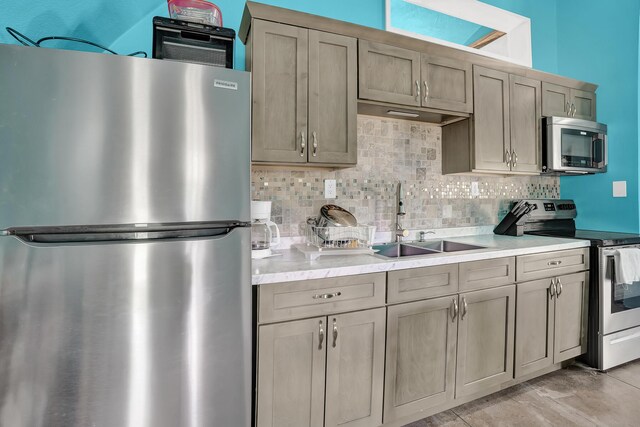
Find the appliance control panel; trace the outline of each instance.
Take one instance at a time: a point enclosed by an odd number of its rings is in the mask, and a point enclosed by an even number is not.
[[[525,202],[534,206],[530,211],[529,216],[529,221],[533,221],[555,219],[573,219],[577,217],[577,211],[576,206],[573,200],[565,199],[524,199]],[[517,199],[514,204],[520,202]]]

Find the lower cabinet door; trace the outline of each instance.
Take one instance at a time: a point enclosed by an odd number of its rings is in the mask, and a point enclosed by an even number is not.
[[[586,335],[587,329],[588,283],[588,272],[584,272],[556,277],[555,333],[554,356],[554,363],[558,363],[585,353],[587,349],[587,339]]]
[[[460,294],[460,312],[457,355],[456,388],[456,397],[468,396],[492,386],[498,385],[513,378],[513,354],[515,311],[515,284],[502,287]]]
[[[518,378],[545,368],[553,364],[555,301],[552,287],[556,279],[542,279],[534,281],[517,284],[516,332],[515,341],[516,345],[515,356],[515,377]]]
[[[458,323],[458,295],[445,297],[397,305],[388,307],[386,365],[384,403],[384,423],[390,422],[401,417],[451,401],[454,397],[456,342]]]
[[[257,416],[257,427],[322,427],[324,422],[324,400],[327,318],[321,317],[312,319],[260,326],[258,333],[259,356],[257,394],[258,411]]]
[[[382,397],[384,370],[385,340],[385,308],[380,308],[328,317],[325,426],[364,427],[382,425]]]

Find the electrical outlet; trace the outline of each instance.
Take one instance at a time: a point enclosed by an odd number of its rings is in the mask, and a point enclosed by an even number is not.
[[[335,199],[336,197],[336,180],[334,179],[325,179],[324,182],[324,195],[326,199]]]
[[[627,182],[625,181],[613,181],[613,197],[623,197],[621,198],[627,197]]]
[[[472,183],[471,181],[471,196],[472,196],[476,197],[480,195],[479,187],[479,183],[477,181],[473,181]]]

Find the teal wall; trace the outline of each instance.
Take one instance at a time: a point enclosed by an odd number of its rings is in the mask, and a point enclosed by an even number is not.
[[[69,36],[87,39],[105,46],[109,46],[158,4],[159,0],[111,0],[107,1],[83,0],[32,0],[28,2],[22,1],[0,1],[0,43],[15,43],[14,39],[5,31],[5,27],[12,27],[30,38],[35,40],[47,36]],[[81,49],[91,49],[75,43],[68,43],[56,41],[46,42],[46,47]]]
[[[614,3],[595,0],[564,0],[558,2],[558,70],[560,74],[599,84],[597,95],[597,112],[598,120],[608,125],[609,151],[609,173],[582,177],[562,177],[561,182],[561,196],[575,199],[580,209],[578,223],[581,228],[639,232],[638,180],[639,176],[638,149],[638,46],[640,3],[636,0],[618,0]],[[627,180],[627,198],[612,198],[612,181]]]

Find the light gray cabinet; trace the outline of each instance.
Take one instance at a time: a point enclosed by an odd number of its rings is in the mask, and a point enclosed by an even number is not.
[[[382,102],[468,113],[473,111],[472,70],[471,62],[457,59],[441,57],[360,39],[359,44],[359,98]]]
[[[422,106],[432,108],[468,113],[473,112],[472,62],[423,54],[421,55]]]
[[[319,31],[309,30],[309,67],[308,158],[309,163],[357,164],[357,41],[353,38]]]
[[[271,162],[307,163],[308,73],[308,53],[309,49],[308,30],[261,20],[256,20],[253,25],[250,43],[251,60],[247,67],[252,73],[252,161]]]
[[[510,75],[510,105],[511,167],[511,171],[541,173],[541,81],[514,75]]]
[[[376,426],[382,424],[382,411],[384,376],[385,338],[385,308],[376,309],[337,315],[328,317],[328,332],[327,350],[325,427],[335,427],[339,426],[356,427]]]
[[[586,91],[567,87],[546,82],[542,82],[542,116],[572,117],[580,119],[596,121],[596,96],[594,92]]]
[[[510,128],[509,124],[510,116],[509,77],[508,73],[475,66],[473,70],[474,90],[474,112],[473,124],[474,138],[473,151],[475,162],[474,169],[481,170],[507,172],[511,170],[509,161],[511,149],[510,142]]]
[[[259,287],[257,299],[258,323],[257,427],[293,426],[338,426],[361,427],[382,424],[386,316],[385,303],[385,273],[368,274],[263,285]],[[310,316],[317,316],[307,320],[295,320]]]
[[[502,287],[460,294],[460,306],[456,371],[456,398],[467,396],[480,392],[489,387],[498,385],[513,379],[513,352],[515,316],[515,284]]]
[[[420,87],[420,53],[410,50],[360,39],[358,52],[359,56],[358,64],[359,72],[359,98],[384,102],[414,106],[421,106]]]
[[[352,165],[357,163],[357,42],[354,38],[261,20],[254,20],[248,45],[247,69],[252,72],[253,80],[252,161],[270,163],[312,163],[338,165]]]
[[[523,376],[543,369],[553,364],[554,350],[555,300],[551,288],[551,279],[542,279],[535,281],[517,284],[516,334],[515,367],[515,377],[519,378]]]
[[[563,361],[580,355],[586,352],[587,338],[588,282],[589,278],[588,271],[574,274],[556,277],[555,320],[554,363],[559,363]]]
[[[385,344],[385,308],[380,308],[350,313],[258,326],[258,387],[257,391],[258,413],[257,423],[258,427],[303,426],[336,426],[363,427],[382,424],[382,411]]]
[[[541,116],[541,82],[532,79],[478,66],[473,66],[473,91],[474,119],[457,122],[443,127],[443,174],[455,173],[536,174],[541,172],[540,120]]]
[[[258,372],[257,427],[297,427],[301,426],[322,427],[324,420],[324,394],[326,351],[326,317],[303,320],[259,327],[258,362]]]
[[[387,342],[384,405],[384,419],[385,423],[453,400],[455,385],[455,364],[458,323],[457,317],[458,295],[445,297],[397,305],[388,308],[387,331]]]
[[[588,280],[588,271],[517,284],[517,302],[515,372],[515,377],[519,378],[580,355],[586,352]]]

